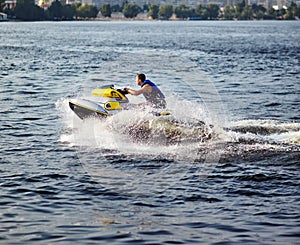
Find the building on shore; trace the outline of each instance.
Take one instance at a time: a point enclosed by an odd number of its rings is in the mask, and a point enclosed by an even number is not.
[[[0,12],[0,21],[7,21],[8,19],[7,18],[7,14]]]
[[[17,0],[5,0],[4,4],[5,4],[4,10],[6,7],[7,9],[11,9],[15,8],[17,4]]]
[[[244,1],[246,5],[252,5],[254,4],[263,6],[267,9],[275,5],[277,9],[281,9],[290,6],[292,2],[297,3],[295,4],[300,5],[300,0],[60,0],[61,3],[66,4],[81,3],[83,4],[96,6],[99,10],[103,4],[110,4],[111,7],[116,5],[123,6],[125,2],[130,3],[135,3],[141,7],[142,9],[144,5],[154,4],[159,6],[164,5],[170,5],[175,6],[184,5],[191,8],[194,8],[199,5],[206,6],[210,4],[215,4],[221,7],[229,6],[233,6],[242,1]],[[53,0],[35,0],[36,4],[45,9],[52,5]],[[5,0],[5,8],[9,9],[13,9],[17,4],[17,0]]]
[[[184,5],[188,7],[194,8],[194,7],[199,5],[206,6],[209,4],[216,4],[221,7],[228,6],[233,6],[242,1],[240,0],[125,0],[127,1],[121,0],[81,0],[83,4],[93,5],[100,9],[103,4],[109,4],[112,6],[117,5],[122,6],[125,2],[130,3],[135,3],[141,7],[145,5],[152,4],[159,5],[170,5],[175,6]],[[297,4],[300,4],[300,0],[243,0],[246,5],[250,5],[254,4],[264,6],[265,8],[269,8],[275,5],[281,8],[284,6],[290,6],[293,1]],[[66,0],[69,1],[80,1],[80,0]]]

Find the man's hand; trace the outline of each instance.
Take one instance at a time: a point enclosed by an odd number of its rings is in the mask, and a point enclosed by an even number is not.
[[[128,92],[129,88],[123,88],[123,92],[126,94],[130,93],[129,92],[129,90]]]

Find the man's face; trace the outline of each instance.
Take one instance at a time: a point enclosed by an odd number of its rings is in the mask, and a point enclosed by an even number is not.
[[[136,80],[135,80],[137,85],[141,85],[141,80],[137,77],[139,76],[136,76]]]

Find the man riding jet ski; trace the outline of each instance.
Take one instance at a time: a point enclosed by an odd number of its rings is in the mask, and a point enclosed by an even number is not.
[[[94,117],[104,119],[117,113],[123,110],[141,109],[145,108],[148,113],[148,107],[150,106],[149,112],[153,117],[138,118],[138,121],[134,120],[133,121],[129,120],[124,126],[125,127],[118,128],[118,132],[129,136],[130,139],[136,142],[141,142],[145,143],[158,142],[165,144],[175,144],[187,141],[203,142],[212,138],[212,128],[201,121],[189,122],[178,120],[165,111],[166,103],[164,95],[155,84],[148,80],[146,78],[144,74],[138,74],[136,77],[136,83],[142,87],[138,90],[134,90],[129,88],[119,89],[115,89],[113,85],[108,85],[92,90],[92,97],[71,99],[69,101],[69,106],[80,119],[84,119]],[[146,100],[146,102],[139,104],[130,104],[126,94],[137,95],[143,94]]]
[[[135,90],[128,88],[124,88],[124,91],[132,95],[138,95],[143,94],[146,100],[146,105],[149,105],[154,108],[161,109],[165,109],[166,105],[165,96],[155,84],[149,80],[146,80],[146,78],[145,74],[137,74],[136,79],[136,81],[135,79],[137,85],[141,86],[141,89],[137,90]]]
[[[96,96],[91,99],[82,99],[78,98],[69,100],[69,106],[75,113],[79,118],[84,119],[90,117],[94,117],[105,118],[109,116],[113,115],[121,110],[126,109],[132,109],[138,107],[140,108],[147,105],[153,107],[156,115],[169,115],[169,112],[161,111],[166,108],[166,104],[165,97],[156,85],[149,80],[146,80],[146,76],[143,74],[138,74],[136,77],[136,83],[141,86],[141,90],[135,90],[127,88],[122,89],[115,89],[113,85],[106,85],[92,91],[92,95]],[[146,99],[146,103],[135,105],[129,104],[128,97],[127,99],[126,94],[138,95],[143,94]]]

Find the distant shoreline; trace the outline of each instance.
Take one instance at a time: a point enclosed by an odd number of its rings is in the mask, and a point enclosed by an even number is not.
[[[172,19],[164,20],[160,19],[140,18],[90,18],[86,19],[82,19],[64,20],[45,20],[25,21],[16,19],[12,19],[0,20],[0,24],[2,22],[74,22],[95,21],[111,22],[126,21],[130,21],[134,22],[135,21],[156,22],[175,22],[173,21],[184,22],[188,21],[195,22],[206,22],[219,21],[223,21],[230,22],[228,21],[237,22],[244,22],[249,21],[247,22],[257,21],[261,22],[268,21],[276,21],[280,22],[284,21],[300,21],[300,19],[291,20],[279,19],[262,19],[256,20],[258,19],[248,20],[242,20],[234,19],[230,20],[226,19],[203,20],[183,19]]]

